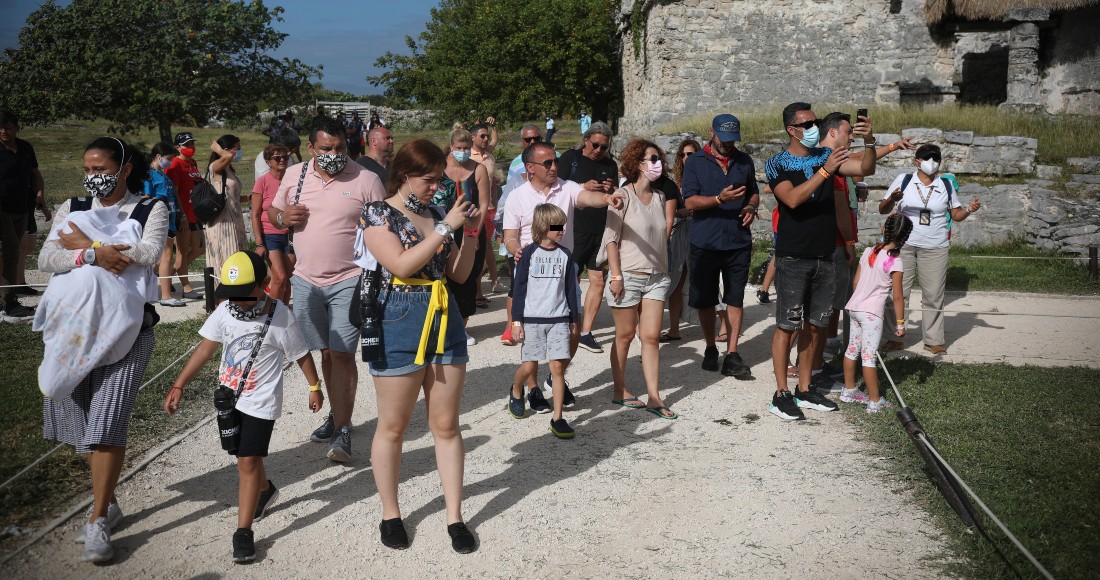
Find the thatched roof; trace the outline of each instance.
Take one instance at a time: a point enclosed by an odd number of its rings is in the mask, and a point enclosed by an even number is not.
[[[1100,0],[927,0],[925,4],[925,15],[927,22],[930,26],[952,17],[964,20],[1001,20],[1005,12],[1012,9],[1029,8],[1047,8],[1053,11],[1062,10],[1068,10],[1096,4],[1100,4]]]

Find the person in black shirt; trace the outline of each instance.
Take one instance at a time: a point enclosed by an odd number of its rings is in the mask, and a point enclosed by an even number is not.
[[[19,277],[18,267],[23,238],[27,230],[27,225],[36,203],[44,206],[44,184],[33,147],[26,141],[17,138],[17,134],[21,129],[17,116],[9,111],[0,111],[0,239],[3,269],[3,284],[9,287],[3,288],[3,318],[10,320],[23,320],[33,316],[34,311],[20,304],[17,298],[17,289],[10,286],[17,284]]]
[[[837,215],[847,215],[847,196],[834,196],[834,175],[874,175],[875,155],[866,155],[859,159],[849,159],[849,149],[845,146],[834,149],[818,147],[820,136],[817,118],[809,103],[795,102],[783,110],[783,121],[789,137],[788,147],[767,161],[764,171],[778,202],[779,216],[775,256],[777,271],[776,330],[773,338],[772,353],[777,389],[769,410],[783,420],[805,419],[800,407],[830,412],[837,409],[837,404],[809,388],[814,353],[824,334],[832,308],[834,273],[832,257],[838,225]],[[804,323],[809,323],[810,341],[799,341],[799,389],[795,397],[788,390],[786,373],[792,340]],[[851,132],[862,137],[869,148],[875,145],[869,117],[860,117]]]
[[[591,334],[593,324],[602,302],[605,280],[603,265],[596,263],[596,257],[602,243],[607,214],[607,208],[576,208],[573,218],[574,238],[573,258],[578,266],[578,273],[588,268],[589,286],[583,302],[583,317],[580,329],[579,346],[595,353],[602,353],[603,349]],[[581,184],[586,190],[607,193],[615,192],[618,175],[618,166],[609,154],[612,136],[611,128],[603,122],[595,122],[583,136],[583,146],[578,149],[569,149],[560,156],[557,164],[560,178]]]
[[[393,155],[393,147],[394,141],[391,133],[385,126],[379,125],[370,130],[367,137],[368,143],[368,149],[365,155],[361,156],[356,160],[360,165],[378,175],[384,186],[388,187],[389,171],[389,165]]]

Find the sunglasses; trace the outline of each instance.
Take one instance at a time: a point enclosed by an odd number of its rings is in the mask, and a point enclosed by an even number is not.
[[[529,163],[541,166],[548,170],[553,166],[556,166],[557,160],[553,158],[540,162],[535,162],[533,161]]]
[[[642,161],[646,161],[648,160],[651,164],[655,164],[662,160],[661,159],[658,155],[654,154],[646,158],[643,157]]]
[[[598,144],[594,142],[590,141],[589,142],[593,149],[597,151],[601,151],[605,150],[609,148],[609,144]]]
[[[682,157],[685,158],[686,158],[695,153],[695,151],[692,151],[686,150],[682,153]]]
[[[524,143],[535,143],[543,141],[541,136],[536,136],[534,137],[527,137],[522,139]]]
[[[287,155],[273,155],[270,159],[277,162],[284,162],[289,160],[289,156]]]
[[[564,224],[556,224],[548,226],[548,231],[555,232],[559,232],[564,231]]]
[[[939,154],[934,153],[930,154],[927,154],[919,159],[924,160],[930,159],[938,163],[942,161],[942,156]]]
[[[803,130],[807,130],[817,125],[818,120],[811,120],[801,123],[795,123],[788,126],[802,128]]]

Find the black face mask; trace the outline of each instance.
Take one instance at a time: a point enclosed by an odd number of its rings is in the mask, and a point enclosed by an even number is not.
[[[231,300],[227,304],[227,308],[230,314],[236,319],[242,321],[246,321],[253,320],[262,313],[267,303],[268,298],[266,294],[264,298],[256,303],[252,308],[245,308],[236,302]]]

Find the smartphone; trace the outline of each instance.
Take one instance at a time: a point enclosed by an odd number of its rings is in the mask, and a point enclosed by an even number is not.
[[[856,117],[856,122],[860,121],[859,120],[859,117],[865,117],[865,119],[868,115],[868,109],[866,108],[860,108],[857,110]]]

